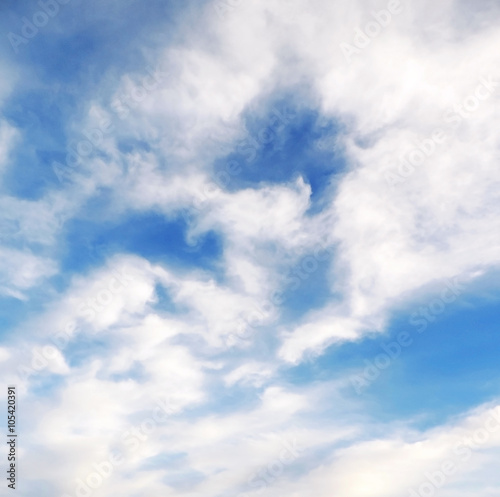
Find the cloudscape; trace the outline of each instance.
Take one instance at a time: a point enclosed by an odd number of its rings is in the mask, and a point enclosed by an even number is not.
[[[2,455],[2,494],[30,497],[500,497],[500,330],[500,168],[500,3],[486,0],[3,0],[0,5],[0,358],[2,421],[6,438]]]

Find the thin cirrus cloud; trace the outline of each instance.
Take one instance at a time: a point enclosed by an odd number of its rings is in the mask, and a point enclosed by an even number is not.
[[[0,289],[2,334],[0,370],[8,383],[18,384],[23,438],[19,492],[27,496],[172,495],[375,496],[418,495],[494,495],[499,485],[494,466],[499,448],[497,366],[488,349],[494,348],[499,243],[497,104],[500,82],[496,61],[499,10],[492,2],[378,2],[274,1],[153,2],[146,8],[138,2],[56,2],[57,10],[27,43],[11,45],[23,24],[51,2],[2,7],[4,79],[0,87],[0,169],[2,188]]]

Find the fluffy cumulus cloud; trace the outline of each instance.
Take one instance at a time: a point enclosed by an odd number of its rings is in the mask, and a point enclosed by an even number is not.
[[[435,496],[496,495],[500,489],[495,465],[500,449],[500,412],[496,362],[500,233],[499,115],[500,73],[496,60],[500,37],[500,10],[494,2],[378,0],[336,1],[312,0],[153,2],[147,9],[139,2],[52,1],[0,7],[5,14],[0,91],[0,324],[0,370],[7,384],[17,386],[18,427],[25,442],[18,449],[17,491],[24,496],[88,497],[113,495],[220,496]]]

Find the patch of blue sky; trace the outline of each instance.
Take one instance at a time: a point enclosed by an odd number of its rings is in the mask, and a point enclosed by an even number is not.
[[[414,339],[414,344],[402,350],[400,361],[395,361],[396,368],[388,368],[373,385],[372,393],[377,400],[377,405],[389,416],[421,415],[426,425],[435,425],[460,411],[464,411],[482,403],[492,400],[500,394],[500,364],[498,360],[498,351],[500,347],[500,336],[498,332],[498,314],[500,310],[500,302],[488,302],[471,307],[457,307],[456,311],[439,316],[420,334],[414,329],[410,331]],[[407,321],[404,326],[411,329]],[[401,328],[397,325],[395,331]]]
[[[165,313],[171,314],[180,312],[179,306],[176,305],[173,300],[167,289],[161,284],[157,284],[155,287],[155,298],[156,300],[154,306],[159,312],[160,314]]]
[[[41,70],[45,74],[66,84],[75,83],[79,86],[95,82],[91,76],[100,77],[109,68],[121,68],[127,71],[139,68],[144,61],[144,47],[155,49],[155,43],[159,44],[168,43],[177,33],[178,19],[187,8],[192,13],[193,2],[165,2],[161,0],[151,0],[145,9],[138,0],[101,2],[97,1],[72,0],[68,3],[60,6],[59,12],[45,26],[41,26],[36,35],[25,44],[20,44],[16,53],[12,49],[12,56]],[[23,17],[31,21],[35,13],[42,10],[36,1],[16,5],[9,13],[10,22],[4,26],[6,32],[22,35]],[[88,80],[78,79],[84,73]],[[199,8],[206,2],[198,2]]]
[[[87,212],[85,219],[81,218],[69,222],[66,227],[66,245],[65,254],[61,262],[62,271],[70,273],[85,273],[92,267],[100,265],[108,258],[116,254],[132,254],[143,257],[152,263],[162,263],[168,266],[175,266],[178,271],[193,268],[215,271],[217,263],[222,253],[222,240],[217,233],[210,231],[198,236],[196,245],[191,245],[187,239],[187,223],[183,218],[168,219],[161,214],[152,212],[134,212],[117,219],[103,219],[101,215],[93,216],[98,212],[102,212],[102,205],[96,203]]]
[[[71,368],[78,367],[88,363],[97,358],[104,358],[108,356],[109,352],[117,347],[116,339],[102,333],[98,335],[91,335],[84,333],[79,333],[78,328],[76,333],[64,348],[63,352],[66,361]]]
[[[283,324],[289,323],[290,324],[295,323],[308,312],[321,308],[328,303],[335,299],[335,295],[332,294],[330,282],[331,274],[330,272],[331,260],[320,261],[315,258],[308,258],[306,254],[297,264],[290,268],[283,286],[279,293],[282,297],[282,302],[280,306],[281,320]],[[315,261],[316,266],[306,266],[303,261]],[[316,267],[315,271],[309,272],[304,270],[304,266],[313,268]]]
[[[24,323],[30,323],[30,320],[38,315],[45,310],[45,306],[53,300],[55,296],[53,291],[46,287],[42,289],[38,288],[21,291],[27,300],[22,300],[16,297],[6,296],[0,296],[0,340],[4,341],[14,340],[18,338],[20,333],[19,327]],[[22,333],[31,336],[36,330],[23,328]]]
[[[389,325],[386,333],[365,338],[360,341],[331,346],[323,355],[309,359],[298,366],[286,370],[283,377],[297,385],[317,381],[325,381],[358,376],[370,366],[369,375],[379,374],[374,380],[370,379],[360,393],[356,392],[354,383],[347,385],[344,391],[345,399],[359,399],[369,405],[370,415],[382,422],[413,420],[418,428],[425,429],[444,423],[450,417],[493,399],[500,394],[500,364],[497,359],[500,346],[497,315],[500,309],[500,302],[489,301],[476,302],[471,306],[458,304],[442,313],[420,333],[410,322],[412,311],[395,316]],[[387,353],[384,347],[395,341],[401,332],[408,332],[412,340],[411,344],[401,348],[401,353],[383,369],[375,367],[376,358]],[[386,360],[379,360],[379,364],[387,364]]]
[[[21,300],[14,297],[6,296],[2,296],[0,299],[0,337],[5,338],[9,335],[8,331],[19,322],[19,320],[26,318],[25,311],[26,304]]]
[[[21,98],[16,102],[10,101],[15,107],[7,106],[7,117],[22,133],[22,142],[12,155],[9,168],[5,171],[3,187],[6,193],[13,196],[30,200],[38,200],[46,194],[48,189],[58,185],[59,181],[52,168],[53,162],[61,157],[56,152],[64,147],[65,135],[62,129],[62,123],[64,119],[60,112],[60,106],[55,103],[55,99],[40,92],[33,92],[29,95],[25,95],[26,99]],[[21,108],[24,104],[28,116],[32,116],[32,120],[22,122],[26,116],[19,120],[17,114],[22,113]]]
[[[140,140],[132,138],[129,138],[125,140],[118,140],[117,147],[120,152],[124,154],[129,154],[136,151],[146,152],[150,152],[152,149],[151,145],[147,142],[143,140]]]
[[[63,386],[65,386],[67,380],[64,375],[49,373],[43,371],[39,373],[37,372],[30,376],[29,389],[28,394],[37,397],[49,398],[58,393]]]
[[[320,210],[322,197],[336,177],[345,170],[345,161],[340,151],[335,149],[335,137],[341,130],[340,124],[324,121],[315,109],[295,107],[293,99],[280,99],[266,106],[266,113],[247,113],[245,121],[247,135],[235,143],[233,151],[226,156],[215,161],[214,166],[215,173],[226,170],[228,164],[238,163],[240,172],[231,176],[231,181],[228,186],[229,191],[234,191],[263,184],[278,184],[292,181],[301,175],[311,187],[312,191],[311,199],[312,203],[311,214]]]

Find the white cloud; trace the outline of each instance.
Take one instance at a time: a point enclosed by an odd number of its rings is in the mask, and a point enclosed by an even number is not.
[[[225,385],[232,386],[239,383],[244,384],[249,384],[256,387],[259,387],[266,383],[273,375],[275,371],[273,367],[266,364],[255,362],[249,362],[240,366],[233,370],[224,377]]]
[[[25,297],[23,292],[38,284],[46,278],[53,275],[58,271],[55,262],[47,258],[38,257],[27,251],[23,251],[5,248],[0,248],[0,293],[13,296],[17,298],[24,299]]]
[[[67,291],[42,315],[21,326],[26,333],[19,341],[28,356],[9,345],[1,350],[2,369],[30,359],[56,331],[67,329],[66,343],[83,339],[90,349],[83,359],[65,344],[45,370],[19,383],[35,407],[26,429],[31,440],[43,447],[40,454],[26,453],[26,475],[55,482],[61,490],[71,492],[73,475],[84,478],[105,458],[126,430],[149,416],[158,396],[166,396],[187,419],[172,417],[130,456],[125,465],[95,495],[130,494],[146,490],[152,494],[178,495],[173,477],[178,468],[144,471],[141,465],[155,456],[181,454],[180,468],[192,476],[186,495],[219,495],[232,489],[253,495],[252,474],[279,458],[283,439],[295,438],[292,427],[297,422],[307,456],[260,495],[364,497],[400,495],[440,464],[455,440],[483,425],[487,411],[423,433],[409,431],[374,440],[369,434],[353,444],[353,436],[362,430],[355,420],[326,421],[321,402],[333,393],[328,388],[298,392],[275,383],[278,366],[249,357],[240,349],[241,364],[223,354],[230,347],[227,338],[258,313],[258,322],[283,339],[278,358],[297,364],[309,353],[318,354],[329,344],[358,339],[365,333],[383,330],[393,310],[418,292],[458,276],[465,283],[499,265],[498,89],[481,78],[500,80],[496,59],[498,11],[471,10],[467,25],[455,1],[406,3],[403,12],[348,64],[339,46],[370,20],[370,11],[386,7],[386,2],[291,2],[240,2],[221,19],[212,8],[193,42],[166,48],[158,60],[163,79],[130,113],[102,143],[103,156],[90,158],[82,167],[90,176],[34,202],[7,197],[2,200],[2,222],[16,241],[54,246],[64,221],[75,215],[102,186],[113,190],[111,216],[126,214],[129,209],[158,211],[169,217],[187,210],[190,217],[188,239],[193,244],[210,229],[222,238],[223,252],[216,275],[199,272],[175,273],[138,257],[118,256],[85,276],[75,277]],[[309,216],[311,189],[301,178],[282,185],[261,185],[237,191],[212,191],[212,162],[245,135],[241,114],[277,91],[293,88],[319,107],[323,117],[343,124],[336,146],[346,154],[347,172],[326,195],[326,212]],[[283,275],[298,258],[324,241],[336,244],[336,261],[329,280],[339,299],[307,315],[302,322],[283,330],[270,297],[283,283]],[[50,255],[36,257],[28,249],[1,248],[1,293],[20,297],[58,271]],[[496,433],[482,446],[475,464],[456,477],[464,489],[473,482],[496,488],[489,449],[496,454],[500,442]],[[251,407],[220,406],[231,412],[202,411],[220,385],[263,392]],[[433,135],[440,128],[447,137],[419,167],[400,169],[400,158]],[[133,94],[147,73],[124,75],[114,95]],[[117,144],[124,138],[138,138],[150,144],[150,151],[122,153]],[[0,128],[0,160],[5,162],[14,133],[6,126]],[[157,284],[163,286],[175,310],[155,309]],[[389,185],[386,173],[404,170],[404,181]],[[479,85],[492,90],[484,101],[473,100]],[[75,133],[96,123],[90,118],[69,127]],[[52,392],[49,380],[64,374],[64,385]],[[31,390],[40,381],[47,395],[37,397]],[[453,111],[456,104],[468,106],[466,118]],[[113,110],[91,103],[105,115]],[[205,479],[198,489],[193,473]],[[489,495],[475,485],[475,496]],[[439,22],[439,31],[428,30]]]
[[[458,276],[465,281],[480,268],[494,268],[500,262],[496,254],[500,242],[493,227],[499,224],[496,167],[499,143],[494,131],[498,117],[495,104],[498,98],[500,75],[495,68],[493,47],[498,43],[498,31],[494,29],[496,16],[488,22],[482,17],[483,26],[473,36],[459,38],[454,43],[432,40],[432,49],[415,35],[435,10],[420,4],[407,9],[349,65],[333,50],[339,35],[330,29],[329,52],[322,48],[315,54],[317,64],[314,76],[323,112],[346,123],[346,129],[339,141],[344,147],[352,171],[343,178],[331,205],[331,213],[335,220],[332,231],[339,248],[335,271],[335,288],[344,294],[344,304],[339,308],[326,307],[325,319],[318,322],[316,313],[287,338],[283,350],[296,350],[289,356],[295,360],[306,350],[319,351],[339,336],[357,338],[361,332],[381,330],[391,310],[403,299],[411,299],[412,292],[431,283]],[[442,144],[434,145],[435,151],[402,182],[391,187],[386,178],[387,172],[397,172],[403,155],[407,155],[440,128],[447,137]],[[454,3],[440,3],[441,15],[448,11],[449,28],[455,36],[459,29],[453,22]],[[455,105],[465,106],[465,117],[455,113]],[[357,26],[356,16],[349,15],[347,25]],[[318,25],[317,41],[321,40],[324,32]],[[346,314],[349,323],[358,322],[354,329],[346,323]],[[479,87],[483,100],[475,97]]]
[[[484,470],[498,455],[500,444],[499,407],[483,406],[477,412],[469,413],[465,418],[422,433],[411,432],[397,433],[392,437],[355,443],[338,450],[331,461],[315,469],[292,484],[284,481],[278,488],[270,489],[262,495],[289,495],[295,497],[311,492],[320,497],[331,495],[358,497],[393,497],[410,494],[410,489],[417,491],[417,495],[436,495],[440,486],[439,494],[448,496],[469,487],[481,475],[484,479],[474,490],[480,497],[490,495],[487,485],[495,485],[495,474]],[[452,467],[450,474],[443,473],[443,467],[447,470]]]

